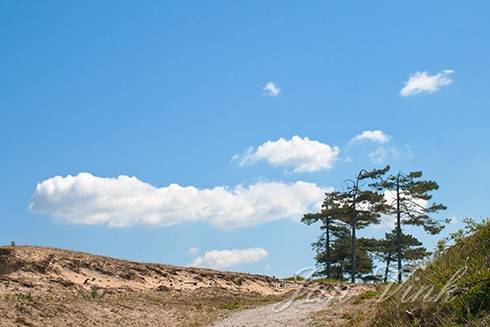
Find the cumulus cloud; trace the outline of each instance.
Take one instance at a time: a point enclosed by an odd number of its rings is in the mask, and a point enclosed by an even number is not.
[[[332,168],[335,161],[338,157],[340,149],[318,141],[312,140],[306,137],[302,138],[296,135],[289,139],[281,138],[275,141],[268,141],[264,143],[256,148],[251,148],[243,154],[234,156],[234,160],[238,161],[239,165],[243,166],[255,164],[260,161],[265,161],[273,166],[291,169],[295,172],[313,172]]]
[[[381,144],[386,143],[390,140],[390,136],[380,130],[366,130],[352,138],[351,142],[357,142],[366,140]]]
[[[232,188],[224,187],[205,188],[201,189],[193,186],[182,186],[174,184],[159,188],[141,181],[135,177],[121,176],[114,178],[97,177],[87,173],[81,173],[75,176],[69,175],[65,177],[58,176],[50,178],[38,184],[32,198],[30,211],[47,214],[62,222],[78,224],[102,224],[111,227],[124,227],[136,225],[157,226],[162,227],[187,222],[205,222],[222,229],[229,229],[252,225],[279,219],[299,219],[303,213],[320,207],[324,194],[329,188],[321,187],[313,183],[299,181],[294,183],[268,182],[259,182],[249,185],[239,185]]]
[[[203,256],[195,258],[190,265],[194,267],[202,267],[220,269],[247,263],[252,263],[260,261],[265,259],[268,255],[268,251],[262,248],[251,248],[247,249],[216,250],[207,251]]]
[[[277,96],[280,94],[281,90],[276,84],[271,81],[270,81],[266,83],[262,88],[264,92],[263,95],[266,96],[276,97]]]
[[[430,75],[425,71],[418,71],[411,75],[409,79],[401,90],[400,93],[401,96],[408,96],[418,94],[424,92],[428,93],[432,93],[438,91],[439,89],[452,83],[453,81],[451,77],[454,72],[453,70],[444,70],[434,75]]]

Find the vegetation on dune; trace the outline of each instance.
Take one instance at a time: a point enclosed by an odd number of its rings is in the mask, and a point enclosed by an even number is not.
[[[488,219],[479,224],[468,218],[466,228],[461,230],[440,242],[433,260],[424,267],[419,269],[404,283],[399,287],[395,284],[392,289],[383,295],[384,301],[379,304],[378,314],[374,324],[378,326],[460,326],[464,325],[477,326],[487,326],[490,321],[490,223]]]

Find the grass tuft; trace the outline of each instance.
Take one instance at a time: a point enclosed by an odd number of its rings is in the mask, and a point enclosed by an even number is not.
[[[79,297],[85,300],[94,300],[101,299],[104,295],[104,293],[100,292],[99,291],[96,286],[92,286],[90,290],[90,291],[79,290]]]
[[[359,304],[365,301],[365,300],[372,299],[372,298],[380,296],[380,291],[378,290],[369,290],[362,293],[356,297],[353,303],[355,305]]]
[[[241,308],[243,306],[238,302],[229,302],[225,303],[222,303],[218,305],[217,306],[218,309],[231,310],[237,310]]]

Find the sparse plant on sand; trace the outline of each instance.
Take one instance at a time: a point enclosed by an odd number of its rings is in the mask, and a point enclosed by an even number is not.
[[[83,290],[79,290],[79,297],[85,300],[94,300],[101,299],[104,295],[104,293],[99,290],[96,286],[92,286],[89,291]]]
[[[31,293],[23,294],[24,293],[20,293],[16,295],[16,299],[19,301],[30,302],[34,301],[33,300]]]

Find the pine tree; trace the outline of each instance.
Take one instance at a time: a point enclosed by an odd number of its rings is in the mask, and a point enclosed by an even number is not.
[[[339,195],[343,207],[339,209],[338,216],[342,217],[341,219],[345,221],[349,221],[351,228],[351,261],[350,265],[351,271],[351,282],[355,283],[357,272],[357,260],[356,233],[357,229],[363,228],[374,223],[379,223],[380,213],[386,210],[384,198],[383,194],[376,190],[371,189],[371,185],[377,185],[385,173],[391,168],[388,166],[382,169],[374,169],[370,171],[365,170],[361,170],[354,180],[345,180],[346,190]],[[371,182],[371,184],[366,183]]]
[[[393,201],[388,202],[386,208],[386,213],[396,215],[396,253],[398,276],[398,282],[401,283],[402,279],[402,261],[404,256],[403,252],[402,241],[403,234],[402,225],[406,225],[421,226],[427,232],[431,234],[438,234],[444,227],[442,223],[430,216],[447,208],[443,205],[438,203],[427,204],[432,197],[429,193],[438,189],[439,187],[435,181],[427,180],[421,180],[422,174],[421,170],[407,174],[400,172],[398,174],[388,176],[387,178],[372,184],[379,192],[384,191],[388,191],[387,195],[393,195]]]
[[[344,223],[335,215],[341,206],[338,192],[326,193],[326,197],[323,203],[321,212],[315,213],[311,213],[305,214],[301,221],[309,225],[320,221],[322,224],[321,229],[324,231],[317,242],[311,244],[317,253],[316,260],[318,264],[324,265],[325,268],[318,273],[327,276],[327,278],[332,278],[331,266],[332,264],[331,258],[332,254],[331,245],[335,240],[349,234],[348,230]]]

